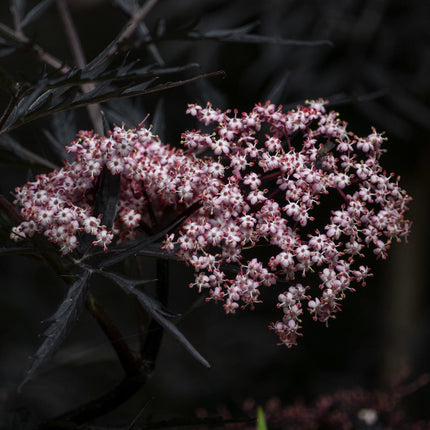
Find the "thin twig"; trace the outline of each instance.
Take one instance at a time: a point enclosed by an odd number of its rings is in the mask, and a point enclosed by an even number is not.
[[[56,0],[56,2],[60,17],[64,25],[65,32],[67,36],[74,60],[78,68],[83,69],[87,63],[80,40],[75,27],[69,10],[65,0]]]
[[[56,2],[60,17],[64,25],[65,30],[76,66],[80,69],[84,69],[87,63],[81,42],[72,19],[69,9],[65,0],[56,0]],[[100,104],[90,104],[86,107],[95,131],[100,135],[103,135],[103,120],[100,111]],[[94,89],[95,85],[91,83],[81,85],[83,93],[88,93]]]
[[[39,60],[58,70],[64,74],[68,73],[71,69],[69,66],[52,55],[46,52],[37,44],[32,44],[29,38],[23,33],[14,30],[2,23],[0,23],[0,32],[11,39],[22,44],[27,45]],[[145,4],[132,15],[130,20],[123,28],[118,36],[116,44],[114,44],[107,55],[110,56],[116,52],[118,45],[131,36],[139,24],[149,12],[154,7],[158,0],[148,0]],[[60,11],[63,9],[63,0],[56,0]],[[74,44],[72,50],[78,45]]]
[[[134,32],[139,24],[145,17],[158,1],[159,0],[148,0],[144,5],[131,15],[130,19],[120,32],[116,42],[109,51],[107,55],[110,56],[114,54],[117,50],[118,46],[131,36]]]
[[[50,54],[44,51],[40,46],[36,44],[32,44],[30,40],[21,32],[17,32],[12,29],[4,24],[0,22],[0,33],[1,33],[13,40],[27,46],[39,60],[59,71],[64,74],[68,73],[72,69],[62,61]]]

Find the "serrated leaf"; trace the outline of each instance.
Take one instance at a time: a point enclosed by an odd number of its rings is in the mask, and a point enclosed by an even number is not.
[[[129,71],[133,69],[140,61],[141,60],[136,60],[128,63],[123,62],[123,64],[116,69],[114,69],[115,73],[117,77],[123,77],[129,75]],[[151,67],[150,66],[146,66],[141,69],[144,72],[151,69]],[[135,72],[138,72],[140,70],[138,69],[134,69]]]
[[[45,90],[46,82],[41,81],[37,86],[32,88],[24,93],[21,97],[17,102],[4,125],[4,128],[10,127],[13,124],[20,118],[25,116],[29,108],[33,103]]]
[[[81,79],[82,71],[81,69],[74,68],[70,70],[65,74],[60,76],[52,77],[47,82],[49,86],[53,88],[58,87],[64,87],[67,85],[79,84]]]
[[[253,22],[249,23],[239,27],[231,29],[220,29],[209,31],[205,33],[204,32],[205,37],[216,38],[222,38],[246,34],[253,30],[260,24],[257,20]]]
[[[79,94],[73,101],[75,103],[84,103],[90,101],[99,97],[102,96],[110,91],[112,91],[112,89],[109,90],[109,82],[103,82],[90,91],[86,93]]]
[[[18,111],[19,109],[22,113],[26,113],[30,106],[42,95],[45,90],[46,92],[46,86],[47,82],[45,79],[41,79],[36,86],[27,90],[21,97],[16,107]]]
[[[48,90],[42,94],[29,106],[27,110],[27,114],[33,114],[39,110],[43,109],[44,105],[50,107],[52,98],[55,93],[54,89],[49,89],[51,90]]]
[[[107,63],[103,63],[96,65],[90,69],[87,67],[81,70],[81,74],[80,79],[83,83],[84,81],[90,82],[103,81],[103,77],[116,76],[118,68],[110,69],[112,70],[107,70],[110,63],[106,62]]]
[[[53,2],[53,0],[42,0],[34,7],[28,12],[24,18],[21,23],[21,27],[23,28],[24,27],[38,18],[43,15],[48,8],[50,7]]]
[[[225,93],[218,88],[209,80],[201,80],[196,83],[196,89],[194,90],[198,95],[198,99],[203,105],[206,104],[207,100],[211,100],[211,103],[221,109],[228,105],[227,99]]]
[[[63,111],[71,109],[71,104],[74,100],[79,93],[80,95],[80,88],[77,86],[73,86],[75,87],[70,88],[63,92],[59,98],[52,101],[52,105],[48,111],[43,115],[38,116],[35,118],[31,118],[30,120],[38,118],[49,114]],[[61,91],[61,89],[58,90]],[[82,105],[85,106],[85,104]]]
[[[129,279],[117,274],[110,272],[99,271],[97,272],[112,280],[126,293],[135,296],[144,309],[171,335],[182,344],[184,348],[190,352],[192,356],[204,366],[209,368],[211,367],[208,361],[203,357],[170,320],[166,318],[166,312],[157,300],[136,288],[135,286],[150,282],[152,282],[147,280],[139,280]]]
[[[134,0],[112,0],[112,3],[116,6],[122,9],[123,11],[129,13],[127,14],[131,14],[136,7],[136,1]]]
[[[77,320],[84,306],[85,299],[88,288],[88,282],[90,275],[89,270],[79,274],[77,279],[69,288],[67,295],[53,316],[47,320],[52,323],[44,333],[45,340],[36,352],[32,363],[18,389],[20,392],[23,386],[34,376],[38,369],[48,361],[58,349],[61,344]]]
[[[124,95],[130,95],[136,93],[141,93],[141,92],[146,90],[151,84],[155,82],[158,78],[154,78],[149,81],[135,85],[126,89],[121,93]]]
[[[185,85],[200,79],[223,75],[223,71],[218,71],[192,77],[187,79],[168,82],[153,86],[147,87],[147,83],[130,86],[129,82],[118,88],[90,97],[86,94],[84,99],[80,96],[76,96],[79,90],[79,86],[73,86],[65,90],[61,87],[52,93],[52,98],[51,105],[39,110],[36,112],[28,112],[28,108],[43,92],[47,88],[43,88],[43,83],[27,92],[28,94],[22,97],[12,109],[9,116],[4,122],[0,131],[0,135],[6,134],[22,125],[50,114],[66,110],[70,110],[87,106],[90,104],[99,103],[158,92]],[[55,85],[60,85],[58,81]],[[50,81],[49,85],[53,84]]]

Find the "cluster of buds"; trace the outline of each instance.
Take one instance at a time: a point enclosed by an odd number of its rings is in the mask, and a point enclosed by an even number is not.
[[[371,270],[361,263],[368,252],[384,259],[392,241],[408,237],[410,222],[403,217],[410,199],[393,174],[387,175],[379,163],[385,138],[374,130],[367,137],[359,137],[347,130],[347,124],[339,120],[336,112],[326,112],[324,101],[320,100],[287,112],[269,103],[256,105],[251,112],[221,111],[208,106],[190,105],[187,112],[204,124],[204,130],[189,130],[182,135],[183,150],[168,147],[142,125],[132,131],[117,127],[105,138],[83,131],[67,150],[76,154],[75,161],[16,190],[16,198],[25,221],[13,229],[12,237],[17,240],[40,232],[59,245],[64,254],[75,250],[82,232],[96,236],[93,244],[106,248],[111,242],[120,243],[133,239],[139,229],[153,231],[165,225],[172,213],[180,213],[198,202],[198,207],[177,232],[166,238],[164,247],[192,266],[195,272],[195,282],[189,285],[207,293],[207,299],[222,303],[226,313],[234,313],[238,308],[251,307],[261,301],[260,288],[277,284],[290,286],[278,296],[277,307],[282,310],[283,317],[269,326],[287,347],[297,344],[304,307],[316,320],[326,323],[340,308],[340,302],[356,282],[363,285]],[[97,181],[105,165],[112,174],[121,175],[121,188],[116,217],[110,232],[93,213]]]

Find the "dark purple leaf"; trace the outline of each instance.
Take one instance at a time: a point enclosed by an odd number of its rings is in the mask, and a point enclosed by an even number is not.
[[[67,295],[53,316],[47,320],[52,323],[44,333],[45,340],[36,352],[33,358],[33,362],[27,371],[23,380],[18,388],[20,392],[22,388],[32,378],[40,367],[49,361],[49,360],[57,350],[77,320],[84,306],[86,294],[88,290],[88,282],[90,275],[90,271],[84,271],[78,275],[77,279],[69,288]]]
[[[96,217],[100,214],[102,214],[102,224],[106,225],[109,230],[111,229],[115,218],[120,191],[120,175],[113,175],[105,166],[99,178],[99,183],[93,212]]]

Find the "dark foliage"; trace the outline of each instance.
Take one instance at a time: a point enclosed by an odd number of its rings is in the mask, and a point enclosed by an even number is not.
[[[178,329],[175,324],[169,320],[173,315],[162,308],[161,304],[142,291],[135,288],[136,286],[152,281],[147,281],[128,279],[112,272],[107,272],[99,271],[99,273],[112,280],[126,293],[137,297],[138,301],[142,306],[161,326],[187,349],[195,359],[203,365],[209,368],[210,364],[201,355]]]
[[[113,4],[69,1],[89,62],[79,68],[59,31],[57,9],[60,0],[12,0],[0,5],[0,158],[2,178],[0,209],[0,252],[4,265],[4,350],[11,348],[11,356],[25,357],[32,337],[31,322],[37,321],[46,309],[35,300],[34,283],[40,276],[41,298],[51,281],[44,269],[33,269],[33,263],[71,282],[60,305],[47,298],[49,306],[57,307],[29,368],[22,379],[23,359],[18,370],[5,359],[6,383],[0,393],[14,410],[16,388],[21,380],[26,408],[34,408],[44,419],[70,407],[72,396],[59,400],[45,394],[37,373],[59,354],[72,330],[85,338],[87,332],[78,325],[85,306],[102,328],[117,355],[125,374],[117,404],[96,409],[93,404],[83,405],[83,409],[59,416],[51,428],[75,428],[82,416],[96,417],[110,412],[140,388],[137,379],[146,382],[155,365],[138,367],[149,359],[144,340],[160,345],[162,336],[149,321],[155,321],[203,366],[211,367],[200,351],[210,358],[212,369],[222,367],[209,382],[201,382],[205,375],[166,342],[165,356],[176,355],[155,377],[153,391],[162,399],[161,404],[145,402],[142,425],[130,418],[143,404],[131,404],[130,410],[105,421],[111,426],[119,416],[122,428],[173,428],[190,425],[207,429],[243,421],[243,410],[216,418],[184,418],[163,420],[165,416],[191,416],[203,402],[222,403],[230,396],[243,398],[250,393],[262,402],[274,393],[291,402],[297,394],[307,397],[358,381],[363,385],[385,384],[403,359],[420,372],[428,371],[428,277],[425,263],[428,259],[428,174],[429,88],[428,83],[430,10],[427,2],[413,1],[296,2],[203,1],[199,2],[112,0]],[[154,131],[174,146],[182,130],[189,127],[181,113],[189,102],[213,102],[214,107],[243,107],[267,99],[292,107],[303,99],[326,97],[359,128],[368,130],[369,123],[387,131],[397,156],[387,161],[410,180],[411,194],[416,196],[414,236],[408,251],[401,251],[374,283],[375,295],[364,291],[361,308],[349,308],[350,317],[331,327],[333,342],[320,330],[302,350],[285,357],[254,330],[251,319],[239,319],[236,334],[221,320],[215,324],[211,310],[199,315],[202,322],[177,326],[179,312],[166,309],[195,310],[184,293],[169,287],[169,281],[145,273],[152,260],[171,261],[174,257],[163,250],[160,240],[178,228],[200,206],[196,204],[170,217],[168,224],[142,233],[138,240],[102,252],[93,252],[85,235],[76,255],[61,258],[42,236],[16,244],[8,240],[10,228],[19,222],[19,215],[11,203],[10,190],[41,172],[57,169],[68,156],[64,149],[80,128],[89,128],[85,107],[94,106],[105,114],[106,122],[136,126],[150,111]],[[100,282],[106,277],[137,302],[139,349],[131,349],[98,302],[88,303],[89,294],[100,295],[100,302],[117,310],[115,292],[100,292]],[[94,210],[108,226],[114,221],[120,181],[106,170],[99,183]],[[318,407],[269,408],[269,419],[280,429],[286,424],[278,421],[284,412],[297,413],[296,428],[306,428],[303,420]],[[11,428],[34,428],[41,418],[10,419]],[[408,411],[426,419],[426,396],[410,405]],[[86,394],[100,391],[73,378],[73,389]],[[173,273],[178,290],[187,284],[186,275]],[[19,319],[28,326],[16,335],[11,328]],[[180,370],[186,377],[170,380],[172,372]],[[268,309],[263,306],[258,317],[267,320]],[[155,291],[136,287],[155,282]],[[167,294],[179,303],[166,304]],[[347,407],[339,400],[339,410],[344,414]],[[256,428],[252,417],[249,426]]]
[[[88,283],[90,275],[90,271],[79,271],[76,275],[76,279],[70,287],[64,300],[60,305],[56,312],[46,321],[51,324],[43,334],[45,339],[34,355],[32,364],[27,371],[24,379],[19,386],[18,390],[21,391],[22,387],[32,378],[39,368],[47,362],[57,350],[78,319],[84,307],[86,294],[89,286]]]

